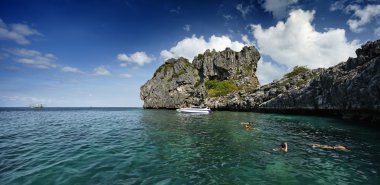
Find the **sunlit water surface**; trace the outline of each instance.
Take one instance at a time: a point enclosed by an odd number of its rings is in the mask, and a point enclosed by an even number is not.
[[[209,115],[195,115],[183,114],[170,110],[149,110],[126,108],[48,108],[41,110],[35,110],[15,108],[0,108],[0,184],[65,184],[69,185],[80,184],[227,184],[378,184],[380,180],[380,132],[348,122],[331,118],[252,113],[244,112],[215,112]],[[312,143],[335,145],[340,144],[348,145],[351,150],[343,151],[311,148]],[[283,140],[289,143],[289,153],[284,153],[273,151]],[[242,121],[251,121],[256,129],[251,131],[243,130]]]

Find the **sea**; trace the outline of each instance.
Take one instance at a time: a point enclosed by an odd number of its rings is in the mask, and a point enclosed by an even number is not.
[[[41,109],[19,108],[0,108],[0,185],[76,185],[179,184],[332,184],[380,184],[380,131],[354,122],[328,117],[304,116],[240,112],[216,111],[210,114],[191,114],[179,113],[174,110],[147,110],[140,108],[45,108]],[[335,145],[346,145],[349,149],[344,151],[340,150],[315,148],[311,147],[312,144]],[[288,142],[288,153],[276,150],[282,142]],[[253,122],[253,130],[245,130],[241,122]]]

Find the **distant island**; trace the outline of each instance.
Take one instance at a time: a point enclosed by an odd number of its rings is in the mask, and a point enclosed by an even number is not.
[[[152,78],[141,87],[140,96],[144,103],[144,108],[155,109],[172,109],[194,105],[201,105],[209,107],[214,110],[226,110],[283,113],[302,114],[335,115],[347,119],[353,119],[375,124],[380,122],[380,39],[365,44],[356,50],[357,58],[350,58],[346,61],[326,69],[322,68],[311,70],[303,66],[297,66],[282,78],[269,84],[261,86],[256,76],[257,64],[261,56],[257,49],[253,46],[246,46],[239,53],[227,48],[223,51],[219,52],[209,50],[195,57],[191,64],[186,58],[169,59],[157,69]]]

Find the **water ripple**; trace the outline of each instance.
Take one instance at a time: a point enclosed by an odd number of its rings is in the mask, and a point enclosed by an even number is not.
[[[348,124],[343,121],[329,118],[250,113],[244,112],[218,112],[208,115],[197,115],[179,114],[174,111],[131,109],[47,109],[43,111],[18,110],[0,110],[0,180],[4,184],[222,184],[245,184],[253,182],[260,184],[376,184],[380,181],[380,156],[379,131]],[[351,148],[347,151],[341,151],[314,149],[309,145],[313,143],[334,145],[345,144]],[[287,154],[273,151],[283,140],[289,143],[289,150]],[[248,131],[244,130],[239,122],[252,121],[256,130]]]

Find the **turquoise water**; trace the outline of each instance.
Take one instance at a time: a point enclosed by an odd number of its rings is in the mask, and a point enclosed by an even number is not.
[[[377,184],[380,180],[380,135],[378,130],[360,127],[355,124],[331,118],[252,113],[244,112],[215,112],[209,115],[195,115],[183,114],[170,110],[149,110],[126,108],[69,109],[51,108],[40,110],[0,108],[0,184],[65,184],[69,185],[82,184],[254,184]],[[315,149],[309,146],[313,143],[334,145],[343,143],[351,148],[347,151]],[[289,143],[289,153],[284,153],[273,151],[283,140]],[[240,122],[251,121],[256,129],[251,131],[244,130]]]

